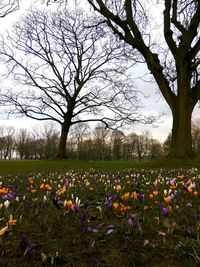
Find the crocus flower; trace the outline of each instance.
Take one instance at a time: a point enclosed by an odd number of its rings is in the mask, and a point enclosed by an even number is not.
[[[21,239],[20,237],[21,241],[17,250],[18,250],[21,255],[22,252],[24,256],[27,254],[31,254],[33,250],[37,248],[40,245],[33,243],[29,244],[27,235],[26,234],[22,234]]]
[[[111,234],[115,229],[114,225],[109,225],[107,228],[107,235]]]
[[[128,220],[128,224],[131,226],[133,226],[133,222],[131,218],[129,216]]]
[[[144,199],[144,195],[140,194],[137,195],[138,200],[142,202]]]
[[[163,216],[166,217],[169,215],[169,210],[167,208],[163,208],[162,211]]]
[[[167,204],[168,203],[171,201],[171,197],[170,196],[166,196],[165,198],[164,196],[164,200]]]
[[[73,209],[77,214],[80,210],[80,206],[76,204],[73,205]]]
[[[136,191],[134,191],[131,196],[132,196],[133,199],[137,199],[137,195]]]
[[[7,199],[4,203],[4,207],[7,209],[10,205],[10,201],[8,200]]]
[[[88,232],[92,232],[97,233],[99,232],[100,228],[101,225],[97,225],[93,227],[88,227]]]
[[[9,189],[7,188],[3,188],[5,187],[1,188],[0,189],[0,196],[1,194],[4,195],[9,193]]]
[[[149,199],[153,199],[154,196],[151,192],[149,195]]]
[[[81,224],[85,223],[83,222],[86,221],[87,217],[88,219],[90,215],[88,210],[84,210],[83,214],[80,216],[80,220]]]
[[[19,245],[18,250],[20,253],[24,253],[28,245],[28,238],[26,234],[22,234],[21,239],[20,237],[21,241]]]
[[[156,190],[154,190],[153,193],[153,195],[157,196],[158,195],[158,191]]]
[[[31,254],[33,251],[34,250],[40,245],[33,243],[28,246],[27,254]]]
[[[113,202],[113,206],[116,210],[119,206],[119,203],[115,202],[114,204]]]

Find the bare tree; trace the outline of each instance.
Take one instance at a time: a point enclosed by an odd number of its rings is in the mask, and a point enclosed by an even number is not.
[[[35,141],[35,145],[37,146],[35,150],[37,155],[36,157],[39,157],[40,159],[44,158],[46,159],[55,157],[56,154],[58,149],[59,136],[59,132],[58,131],[53,123],[47,123],[40,127],[34,126],[32,129],[32,136]]]
[[[156,38],[152,30],[152,26],[155,21],[155,17],[150,15],[150,11],[148,12],[149,5],[145,5],[146,1],[140,0],[133,1],[129,0],[120,1],[100,0],[88,0],[91,6],[107,20],[107,24],[111,29],[120,39],[128,44],[141,53],[163,96],[170,108],[173,116],[172,138],[169,156],[172,157],[183,158],[192,157],[191,118],[192,112],[197,102],[200,98],[200,83],[199,79],[200,49],[199,27],[200,19],[200,2],[197,0],[176,0],[152,1],[152,5],[159,4],[161,9],[160,15],[163,15],[163,32],[157,32],[164,44],[161,48],[159,42],[155,43]]]
[[[0,158],[3,159],[11,159],[13,155],[15,148],[14,143],[15,145],[15,136],[14,138],[15,129],[12,127],[0,126]]]
[[[111,132],[111,136],[110,140],[111,138],[112,152],[112,159],[115,160],[121,160],[123,155],[123,143],[125,136],[125,134],[120,130],[115,130]]]
[[[82,122],[95,121],[101,121],[108,127],[118,127],[126,123],[132,124],[137,121],[152,122],[152,116],[148,121],[137,111],[140,107],[137,97],[137,92],[134,88],[133,83],[129,76],[127,71],[130,66],[127,61],[122,57],[124,53],[113,38],[109,38],[108,33],[105,27],[101,26],[97,28],[89,26],[87,14],[81,11],[68,12],[65,10],[62,12],[57,12],[50,15],[44,12],[36,11],[30,13],[16,25],[13,31],[7,38],[7,42],[2,42],[0,51],[3,61],[8,68],[8,75],[16,82],[16,86],[12,89],[5,90],[1,92],[1,98],[3,105],[11,106],[9,112],[16,114],[23,114],[31,118],[38,120],[48,120],[58,122],[61,126],[61,130],[59,150],[57,156],[61,158],[66,158],[66,142],[70,127],[75,124]]]
[[[19,1],[17,0],[1,0],[0,3],[0,18],[2,18],[11,13],[19,9]]]
[[[192,122],[192,142],[194,151],[198,157],[200,153],[200,119],[198,118],[199,119],[194,119]]]
[[[95,152],[98,161],[99,160],[105,160],[106,158],[106,154],[108,154],[108,150],[107,145],[110,132],[110,130],[104,127],[106,126],[101,123],[98,123],[93,132],[93,136]]]
[[[73,139],[76,143],[77,147],[77,159],[80,159],[81,149],[82,151],[83,147],[84,139],[89,136],[89,131],[90,127],[88,123],[78,123],[80,124],[76,124],[71,130],[71,135]]]
[[[23,128],[19,129],[18,133],[16,137],[16,144],[15,142],[16,151],[20,159],[30,159],[31,155],[32,155],[31,146],[31,132],[26,129],[21,129]]]

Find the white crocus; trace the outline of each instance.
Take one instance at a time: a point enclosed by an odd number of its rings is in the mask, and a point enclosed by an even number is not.
[[[167,196],[168,193],[166,188],[164,191],[164,196]]]
[[[81,200],[77,197],[76,196],[75,203],[77,206],[81,206],[80,205]]]
[[[196,188],[196,185],[194,181],[193,183],[191,183],[188,187],[192,189]]]
[[[10,205],[10,201],[8,200],[7,199],[4,203],[4,207],[7,209]]]

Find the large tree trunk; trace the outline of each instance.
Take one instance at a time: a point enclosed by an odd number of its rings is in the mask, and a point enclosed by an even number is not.
[[[61,133],[59,145],[59,150],[56,156],[56,158],[60,158],[63,159],[67,158],[66,149],[67,139],[70,127],[69,123],[63,122],[61,129]]]
[[[191,113],[186,106],[185,110],[180,113],[177,109],[173,113],[173,122],[172,135],[171,146],[169,156],[171,158],[178,158],[182,159],[191,158],[193,157],[192,145],[191,128]]]
[[[173,105],[172,110],[173,119],[172,134],[171,146],[169,154],[170,159],[171,158],[186,159],[193,158],[194,155],[192,149],[192,142],[191,125],[191,121],[192,113],[194,106],[193,102],[192,97],[189,96],[189,92],[192,91],[185,88],[184,90],[182,83],[181,87],[182,86],[180,95],[177,96],[176,100]]]

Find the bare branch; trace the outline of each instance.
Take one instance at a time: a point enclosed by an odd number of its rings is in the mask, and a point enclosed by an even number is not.
[[[2,18],[15,11],[19,9],[19,0],[1,0],[0,7],[0,18]]]

